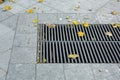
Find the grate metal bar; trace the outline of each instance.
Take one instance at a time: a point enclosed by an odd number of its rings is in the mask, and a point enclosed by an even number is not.
[[[42,55],[43,55],[47,56],[45,57],[47,61],[47,63],[119,63],[120,61],[120,53],[119,53],[120,51],[118,46],[120,46],[120,44],[117,43],[119,42],[94,42],[96,43],[92,42],[93,43],[89,42],[50,42],[46,41],[48,42],[44,42],[46,46],[45,48],[47,49],[43,49],[44,51],[43,50]],[[79,55],[79,57],[75,59],[72,59],[68,58],[68,55],[72,53],[74,53]],[[74,47],[74,45],[78,45],[78,47]],[[116,48],[115,51],[111,48]]]
[[[96,41],[120,41],[120,32],[118,28],[112,28],[112,25],[99,25],[95,24],[90,26],[89,28],[86,28],[81,25],[76,26],[72,25],[72,24],[68,26],[69,25],[65,25],[59,24],[58,26],[57,24],[55,28],[49,28],[45,26],[43,26],[47,29],[43,32],[46,33],[45,39],[48,41],[48,40],[51,41],[91,41],[94,37]],[[77,36],[77,34],[79,31],[83,31],[85,34],[85,36],[81,38]],[[105,35],[106,32],[110,32],[114,35],[111,37]]]
[[[101,25],[96,24],[92,24],[90,27],[86,28],[81,25],[75,26],[71,24],[56,24],[55,28],[50,28],[48,27],[44,24],[40,24],[40,26],[38,29],[38,43],[37,47],[38,51],[37,58],[37,60],[39,56],[40,63],[43,63],[46,58],[46,63],[120,63],[120,28],[113,28],[111,24],[99,24]],[[79,57],[75,59],[67,58],[69,57],[67,56],[71,54],[75,54],[79,55]],[[81,31],[85,33],[85,36],[83,37],[78,37],[77,32]],[[114,35],[111,37],[107,36],[106,37],[105,32],[110,32]]]

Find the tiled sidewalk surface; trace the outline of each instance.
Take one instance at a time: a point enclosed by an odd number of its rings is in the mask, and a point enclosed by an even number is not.
[[[95,24],[101,23],[99,24],[104,24],[120,22],[120,16],[118,15],[113,15],[109,13],[114,10],[119,11],[120,7],[120,2],[116,2],[116,0],[64,0],[46,0],[46,1],[42,3],[38,3],[37,0],[16,0],[16,2],[15,3],[11,3],[7,1],[4,4],[0,5],[0,57],[0,80],[119,80],[120,78],[120,64],[35,64],[36,58],[36,52],[37,32],[37,27],[32,23],[33,19],[37,18],[40,20],[39,23],[57,23],[62,24],[71,23],[66,21],[66,16],[70,16],[72,20],[77,20],[81,22],[85,19],[83,18],[88,18],[87,22]],[[4,12],[2,9],[4,5],[8,5],[8,4],[12,6],[13,8],[12,10]],[[33,8],[33,7],[37,7],[34,14],[29,14],[25,13],[24,14],[25,10]],[[80,10],[78,11],[74,11],[74,6],[80,4]],[[90,12],[89,9],[93,9]],[[40,10],[37,8],[41,8]],[[52,13],[50,14],[47,13]]]

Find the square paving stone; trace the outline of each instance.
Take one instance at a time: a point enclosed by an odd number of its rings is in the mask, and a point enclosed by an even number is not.
[[[22,47],[14,47],[12,52],[11,59],[11,63],[35,63],[36,59],[36,48]]]
[[[7,19],[13,15],[12,13],[4,11],[0,8],[0,21],[2,21],[6,19]]]
[[[38,18],[40,22],[38,23],[46,24],[47,23],[52,24],[56,24],[57,22],[57,14],[55,13],[51,14],[53,13],[50,14],[46,13],[44,14],[38,14]]]
[[[36,72],[37,76],[36,74],[36,80],[65,80],[64,77],[63,65],[61,64],[38,64],[37,67],[37,74]]]
[[[94,78],[91,68],[89,64],[64,64],[64,68],[66,80],[94,80]]]
[[[18,19],[18,14],[15,15],[10,17],[9,18],[2,21],[1,20],[1,24],[5,25],[5,26],[14,31],[16,30]]]
[[[0,80],[5,80],[7,71],[8,65],[8,63],[0,63]]]
[[[22,47],[37,47],[37,34],[16,34],[14,44],[14,46],[20,47],[24,46]]]
[[[18,25],[16,33],[19,34],[37,34],[37,27],[33,24],[29,25]]]
[[[108,80],[112,80],[114,78],[114,74],[116,76],[120,76],[120,73],[119,68],[117,64],[93,64],[92,67],[93,72],[96,80],[103,80],[109,78]]]
[[[68,13],[64,13],[62,14],[58,14],[57,21],[58,19],[58,24],[72,24],[73,19],[74,20],[77,20],[77,16],[78,17],[76,13],[70,13],[72,14]],[[78,21],[79,21],[79,20],[78,19]]]
[[[34,25],[33,20],[38,18],[37,15],[38,14],[32,14],[26,13],[23,13],[19,14],[18,26],[19,25],[33,25],[33,23]]]
[[[33,64],[11,64],[10,63],[8,72],[7,76],[7,80],[35,80],[35,65]]]

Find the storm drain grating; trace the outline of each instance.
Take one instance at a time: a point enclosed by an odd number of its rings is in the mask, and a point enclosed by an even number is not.
[[[75,26],[71,24],[55,24],[57,25],[53,28],[50,28],[48,27],[44,24],[40,24],[40,25],[38,28],[38,48],[37,61],[39,58],[39,62],[42,63],[44,62],[49,63],[119,63],[120,61],[120,28],[113,28],[112,25],[108,24],[93,24],[88,28],[86,28],[81,25]],[[85,33],[85,36],[83,37],[78,37],[77,32],[81,31]],[[67,57],[71,54],[75,54],[79,57],[77,57],[74,59]],[[110,36],[106,36],[105,33],[105,32],[110,32],[114,35]]]

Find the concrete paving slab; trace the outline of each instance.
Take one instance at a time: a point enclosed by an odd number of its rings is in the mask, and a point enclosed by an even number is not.
[[[32,0],[16,0],[15,2],[16,4],[21,6],[25,8],[27,8],[31,7],[31,6],[36,4],[37,2],[37,0],[36,1]]]
[[[37,26],[34,24],[30,25],[19,25],[18,24],[16,33],[19,34],[37,34]]]
[[[33,20],[39,17],[36,16],[38,15],[36,14],[32,14],[26,13],[22,14],[23,13],[19,14],[18,26],[19,25],[33,25]]]
[[[35,65],[33,64],[11,64],[10,63],[9,68],[7,76],[7,79],[5,80],[35,80]]]
[[[64,77],[63,64],[37,64],[36,78],[36,80],[65,80]]]
[[[102,24],[111,24],[118,23],[118,20],[116,16],[111,14],[102,13],[98,12],[97,14],[97,18],[101,25]]]
[[[6,11],[3,11],[3,9],[0,9],[0,22],[3,20],[7,19],[14,14],[11,13]]]
[[[4,63],[0,63],[0,80],[5,80],[7,71],[8,65],[9,64]]]
[[[14,31],[16,30],[18,18],[18,17],[17,13],[16,15],[14,15],[10,17],[9,18],[2,21],[0,23],[4,25],[10,29]],[[8,31],[7,29],[6,31]]]
[[[14,44],[14,46],[19,47],[37,47],[37,34],[16,34]]]
[[[94,78],[91,68],[92,67],[88,64],[64,64],[64,68],[66,80],[94,80]]]
[[[35,63],[36,59],[36,48],[22,47],[14,47],[11,55],[11,59],[10,63],[16,63],[18,64],[25,63],[23,64],[28,63]]]
[[[105,80],[103,79],[108,80],[113,80],[113,79],[117,80],[120,75],[120,73],[119,68],[117,64],[94,64],[93,63],[92,68],[95,78],[95,80]],[[116,78],[116,76],[117,76],[117,77]]]
[[[56,14],[58,15],[57,20],[58,24],[72,24],[73,19],[74,20],[77,20],[77,16],[78,17],[76,13],[65,13],[61,14]],[[69,19],[66,18],[69,17]],[[78,21],[80,21],[79,19]]]
[[[15,32],[14,31],[10,31],[6,33],[1,36],[0,37],[0,46],[1,44],[0,49],[0,54],[3,55],[1,54],[5,55],[3,53],[8,51],[11,50],[13,42]],[[9,56],[9,55],[8,54],[8,56]]]
[[[56,13],[52,14],[46,14],[48,13],[44,14],[38,14],[39,23],[45,23],[43,24],[48,23],[53,24],[57,23],[57,14]]]
[[[78,14],[78,20],[82,21],[81,22],[81,23],[86,22],[88,22],[90,24],[98,24],[99,23],[99,19],[97,17],[96,13],[90,13],[86,14]]]
[[[58,13],[62,12],[56,9],[54,9],[46,5],[40,3],[36,3],[38,4],[34,5],[28,9],[34,9],[34,12],[37,13]]]
[[[9,50],[1,51],[0,54],[0,63],[3,63],[8,64],[10,59],[11,49],[7,49]]]
[[[11,4],[12,8],[13,9],[9,10],[9,11],[14,14],[21,13],[25,13],[23,12],[27,9],[25,8],[20,5],[15,4]]]

